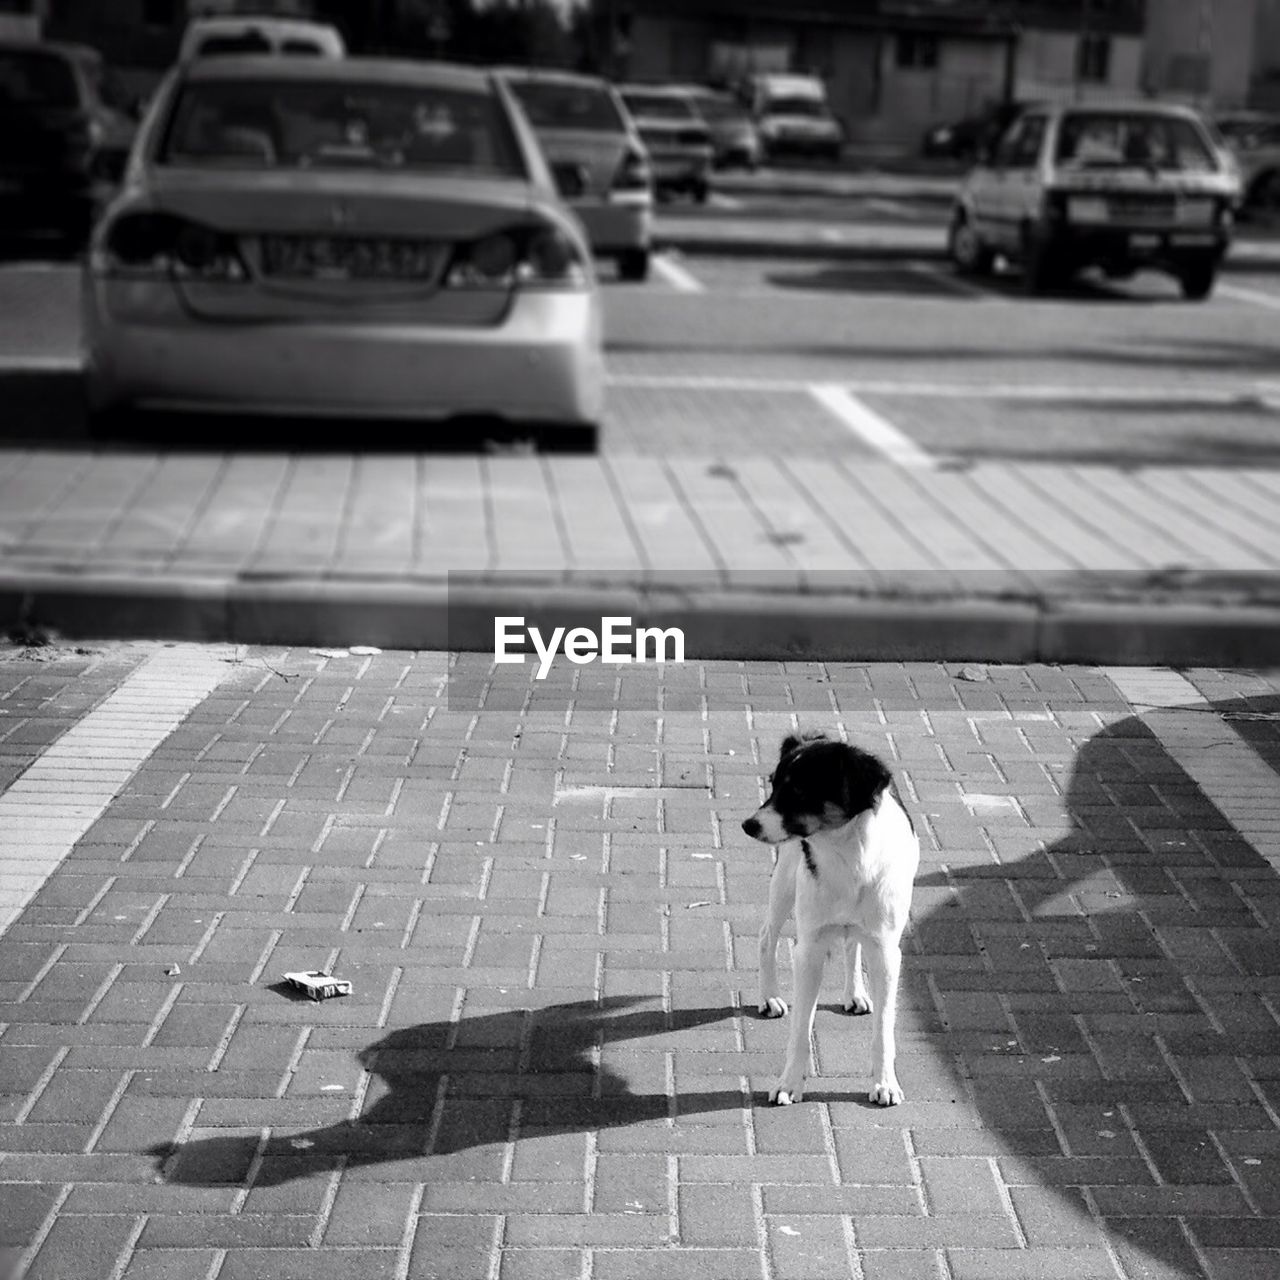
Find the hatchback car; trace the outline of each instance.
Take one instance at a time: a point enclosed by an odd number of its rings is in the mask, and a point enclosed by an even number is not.
[[[1240,179],[1201,118],[1188,107],[1144,103],[1135,105],[1059,105],[1028,108],[963,182],[950,223],[949,252],[960,270],[972,273],[990,272],[997,255],[1020,263],[1028,292],[1040,293],[1087,267],[1098,266],[1112,278],[1124,278],[1147,266],[1173,274],[1187,299],[1204,299],[1212,290],[1219,265],[1229,245]]]
[[[696,112],[705,122],[710,133],[713,150],[713,166],[723,169],[738,167],[753,170],[759,166],[762,154],[761,140],[754,121],[746,107],[731,94],[700,86],[692,86],[686,92]]]
[[[532,124],[568,204],[582,220],[596,254],[615,259],[622,279],[636,282],[647,277],[651,255],[653,190],[646,149],[616,91],[605,80],[566,72],[505,68],[502,73]]]
[[[623,85],[619,91],[648,151],[655,189],[662,194],[683,192],[701,204],[707,199],[713,151],[710,131],[681,89],[667,86]]]
[[[234,54],[274,54],[320,57],[344,57],[346,52],[345,42],[340,32],[330,24],[301,18],[239,14],[212,14],[192,18],[185,29],[179,50],[179,62],[193,58]]]
[[[528,123],[500,80],[481,70],[420,62],[226,57],[193,61],[171,70],[143,127],[122,192],[95,229],[83,291],[86,380],[91,414],[140,409],[476,422],[486,427],[526,422],[574,447],[593,446],[604,393],[600,305],[589,247],[579,223],[561,201]]]
[[[99,206],[109,197],[111,185],[119,176],[137,127],[96,51],[80,45],[5,41],[0,42],[0,228],[8,235],[51,240],[68,250],[82,247]]]

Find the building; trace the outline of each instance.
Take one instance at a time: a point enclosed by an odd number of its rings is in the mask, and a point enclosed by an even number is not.
[[[610,9],[617,14],[615,65],[619,74],[641,79],[731,80],[751,70],[805,70],[824,77],[833,109],[855,139],[901,141],[915,138],[930,122],[966,115],[1001,97],[1034,98],[1130,96],[1142,91],[1144,0],[999,0],[994,4],[957,0],[653,0],[615,0]]]
[[[1249,106],[1280,111],[1280,0],[1147,0],[1147,82],[1153,92],[1184,98],[1218,110]]]

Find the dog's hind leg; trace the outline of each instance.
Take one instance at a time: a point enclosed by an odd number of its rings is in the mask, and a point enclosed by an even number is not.
[[[846,1013],[864,1015],[871,1012],[872,1004],[866,989],[862,965],[861,948],[855,936],[851,933],[846,933],[843,944],[845,965],[845,979],[842,1006]]]
[[[897,1105],[903,1101],[904,1095],[895,1072],[896,1045],[895,1040],[896,1007],[901,963],[901,952],[897,939],[876,939],[869,941],[866,949],[873,1007],[872,1056],[872,1087],[869,1094],[871,1102],[883,1106]]]
[[[759,993],[758,1012],[765,1017],[783,1017],[787,1012],[787,1004],[781,997],[777,972],[777,949],[783,929],[794,908],[796,863],[797,855],[793,849],[784,846],[779,849],[770,885],[766,915],[759,934]]]

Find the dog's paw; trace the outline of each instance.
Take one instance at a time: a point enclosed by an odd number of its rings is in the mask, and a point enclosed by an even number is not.
[[[872,1005],[869,998],[856,995],[845,999],[843,1004],[844,1012],[851,1015],[866,1015],[872,1013]]]
[[[895,1080],[893,1083],[883,1082],[877,1083],[871,1090],[869,1096],[871,1102],[876,1105],[887,1107],[901,1104],[904,1100],[904,1092]]]
[[[803,1086],[792,1090],[787,1089],[780,1084],[770,1092],[769,1100],[772,1105],[784,1106],[799,1103],[803,1100]]]
[[[779,997],[771,996],[763,1000],[758,1007],[759,1014],[766,1018],[779,1018],[785,1016],[788,1011],[787,1003]]]

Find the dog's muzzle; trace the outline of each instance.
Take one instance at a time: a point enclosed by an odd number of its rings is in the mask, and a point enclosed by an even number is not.
[[[742,823],[742,828],[746,835],[753,839],[758,840],[762,838],[763,827],[757,817],[753,815],[745,819]]]

